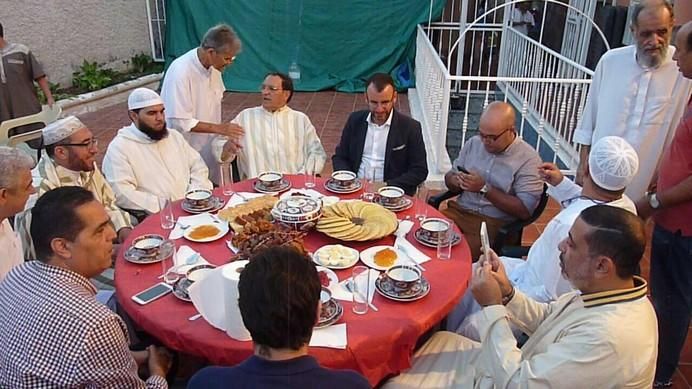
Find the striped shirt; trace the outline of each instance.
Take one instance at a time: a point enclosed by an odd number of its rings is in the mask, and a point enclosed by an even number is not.
[[[274,112],[269,111],[259,106],[242,110],[232,122],[238,124],[244,128],[245,132],[242,143],[244,148],[238,153],[238,164],[242,179],[253,177],[264,171],[276,171],[287,174],[319,173],[323,169],[327,156],[315,129],[307,115],[285,106]],[[225,138],[220,137],[216,144],[217,159],[220,154],[220,150],[225,142]]]
[[[95,300],[96,289],[82,276],[72,271],[37,261],[31,261],[14,268],[0,285],[0,337],[2,344],[0,355],[0,387],[7,388],[168,388],[165,379],[159,376],[152,376],[145,382],[138,377],[137,365],[128,348],[128,335],[126,327],[120,317]]]

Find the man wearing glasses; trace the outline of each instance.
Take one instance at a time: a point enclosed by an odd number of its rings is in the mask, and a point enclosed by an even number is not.
[[[26,256],[30,258],[35,258],[29,228],[31,219],[30,210],[38,198],[48,191],[62,186],[78,186],[88,190],[93,193],[96,200],[103,204],[117,233],[117,242],[123,242],[132,229],[132,224],[129,214],[119,208],[116,204],[116,198],[112,189],[96,165],[95,158],[99,151],[98,142],[91,131],[76,116],[70,116],[50,124],[42,130],[45,148],[44,154],[32,172],[34,182],[38,192],[37,196],[32,196],[27,203],[26,211],[17,216],[17,228],[22,238]]]
[[[462,192],[455,201],[448,201],[448,208],[442,211],[445,215],[453,220],[463,232],[471,250],[473,260],[477,261],[480,255],[480,240],[479,231],[481,222],[486,221],[491,245],[501,225],[520,219],[528,219],[537,205],[541,196],[543,185],[538,174],[538,167],[541,162],[538,153],[518,136],[515,130],[515,112],[512,106],[503,102],[492,102],[486,109],[480,119],[479,135],[468,140],[453,163],[453,169],[445,175],[445,182],[450,191]]]
[[[239,113],[231,122],[247,130],[239,144],[225,137],[217,137],[213,147],[219,161],[231,161],[237,157],[239,171],[242,179],[253,177],[264,171],[276,171],[288,174],[316,174],[322,172],[326,159],[326,153],[314,127],[306,114],[294,110],[287,106],[293,95],[293,82],[286,74],[276,72],[267,74],[260,88],[262,100],[261,106],[247,108]]]
[[[241,47],[240,40],[232,28],[224,23],[209,29],[203,38],[200,46],[189,51],[172,62],[162,83],[161,94],[166,110],[166,120],[169,126],[184,135],[192,147],[199,152],[208,167],[210,179],[218,185],[218,168],[212,149],[212,143],[217,134],[225,136],[234,142],[239,142],[244,132],[242,128],[234,123],[221,123],[222,117],[221,104],[225,88],[222,78],[222,71],[233,62]]]

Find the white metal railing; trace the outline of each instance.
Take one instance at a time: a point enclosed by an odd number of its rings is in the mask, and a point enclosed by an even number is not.
[[[444,174],[451,166],[445,145],[447,137],[447,121],[449,114],[449,93],[453,92],[465,102],[462,121],[462,145],[472,129],[471,116],[480,112],[469,113],[472,99],[484,107],[492,101],[500,99],[511,103],[521,115],[518,132],[533,143],[537,151],[546,146],[554,151],[553,161],[561,160],[570,170],[578,163],[578,151],[572,140],[573,133],[586,101],[593,72],[567,56],[552,50],[509,26],[510,15],[508,11],[516,1],[510,0],[505,3],[498,1],[496,7],[480,15],[471,23],[461,22],[467,29],[455,31],[454,22],[433,23],[424,29],[418,27],[416,63],[416,99],[420,101],[422,121],[427,131],[426,138],[433,165],[439,171],[430,174]],[[588,7],[581,9],[562,3],[573,12],[572,18],[579,17],[585,19],[576,23],[582,26],[588,23],[605,42],[604,35],[593,22]],[[583,47],[588,47],[590,32],[587,36],[583,27],[572,35],[580,58]],[[490,14],[504,8],[503,15],[490,18]],[[576,0],[573,4],[585,6],[582,0]],[[529,125],[533,130],[530,134],[524,132]],[[545,2],[558,3],[554,0]]]
[[[165,5],[165,0],[146,0],[147,13],[149,24],[150,45],[151,45],[152,58],[154,61],[161,62],[165,60],[164,54],[165,40],[165,26],[166,22]]]

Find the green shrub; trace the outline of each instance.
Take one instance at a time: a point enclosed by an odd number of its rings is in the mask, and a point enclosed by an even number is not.
[[[90,62],[85,59],[79,69],[79,70],[73,73],[73,84],[75,87],[84,89],[88,91],[93,91],[101,89],[109,85],[111,80],[116,73],[114,70],[102,68],[102,65],[95,62]]]

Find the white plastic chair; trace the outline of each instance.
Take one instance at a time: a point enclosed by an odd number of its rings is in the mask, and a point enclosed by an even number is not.
[[[9,131],[14,128],[25,125],[42,122],[46,125],[55,121],[56,121],[62,112],[61,107],[57,104],[53,104],[52,108],[47,105],[42,105],[42,111],[35,114],[13,119],[7,120],[0,123],[0,144],[7,145],[13,147],[20,143],[40,138],[42,135],[42,129],[40,129],[20,134],[9,136]]]

